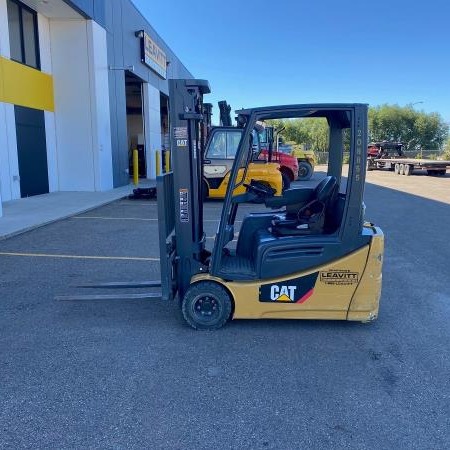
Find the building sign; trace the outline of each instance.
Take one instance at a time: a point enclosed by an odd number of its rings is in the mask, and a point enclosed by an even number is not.
[[[167,78],[167,60],[165,52],[152,40],[148,34],[144,32],[141,41],[141,61],[146,65],[156,72],[160,76],[165,79]]]

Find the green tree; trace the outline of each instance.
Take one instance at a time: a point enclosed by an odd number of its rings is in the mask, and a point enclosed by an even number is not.
[[[449,137],[446,142],[444,148],[444,159],[446,160],[450,160],[450,137]]]
[[[442,149],[449,133],[449,127],[438,113],[427,113],[414,110],[412,106],[402,107],[395,105],[383,105],[369,108],[369,140],[374,141],[392,140],[404,142],[406,149],[415,149],[438,150]],[[281,119],[269,121],[277,129],[285,128],[282,134],[284,141],[305,145],[310,149],[320,152],[328,151],[329,129],[326,118],[301,118],[297,119]],[[350,143],[350,134],[348,130],[344,130],[344,149],[348,152]]]
[[[448,135],[449,128],[438,113],[428,113],[416,111],[410,106],[402,107],[395,105],[383,105],[375,107],[369,109],[369,120],[370,140],[375,141],[389,140],[405,142],[406,149],[416,149],[420,148],[425,149],[436,150],[441,149]]]
[[[270,121],[270,124],[280,131],[284,127],[282,135],[285,142],[293,142],[297,144],[302,144],[315,151],[327,151],[328,147],[329,131],[328,125],[326,119],[322,118],[308,118],[302,119],[294,119],[276,120]]]

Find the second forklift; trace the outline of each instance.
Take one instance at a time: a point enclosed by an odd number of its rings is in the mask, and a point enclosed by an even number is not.
[[[210,126],[210,118],[206,116],[204,118],[208,132],[204,151],[202,193],[204,198],[222,199],[225,197],[235,156],[242,133],[242,127],[233,126],[231,116],[231,109],[225,100],[218,103],[220,114],[220,126],[214,127]],[[262,124],[256,124],[251,136],[253,148],[253,156],[246,172],[246,184],[253,180],[274,190],[274,195],[281,195],[283,190],[289,187],[290,181],[284,178],[279,162],[272,161],[270,157],[268,161],[264,159],[258,160],[262,150],[260,139]],[[241,194],[245,192],[245,187],[241,186],[235,190],[234,194]],[[210,111],[209,104],[203,104],[203,111]]]

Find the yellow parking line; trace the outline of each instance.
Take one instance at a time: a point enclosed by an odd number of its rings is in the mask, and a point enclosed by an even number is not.
[[[0,256],[8,256],[31,257],[40,257],[55,258],[78,259],[86,259],[109,260],[121,260],[144,261],[159,261],[159,258],[145,257],[126,257],[102,256],[78,255],[51,254],[39,253],[29,253],[7,252],[0,252]]]

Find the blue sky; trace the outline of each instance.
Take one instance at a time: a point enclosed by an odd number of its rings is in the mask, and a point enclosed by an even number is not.
[[[215,123],[218,115],[216,106],[218,100],[226,99],[233,108],[294,103],[323,102],[362,102],[371,104],[394,103],[402,105],[418,102],[414,107],[428,112],[437,111],[450,123],[450,2],[443,0],[414,1],[396,0],[309,0],[249,1],[188,0],[133,0],[138,8],[196,78],[209,79],[213,93],[206,98],[215,105]]]

